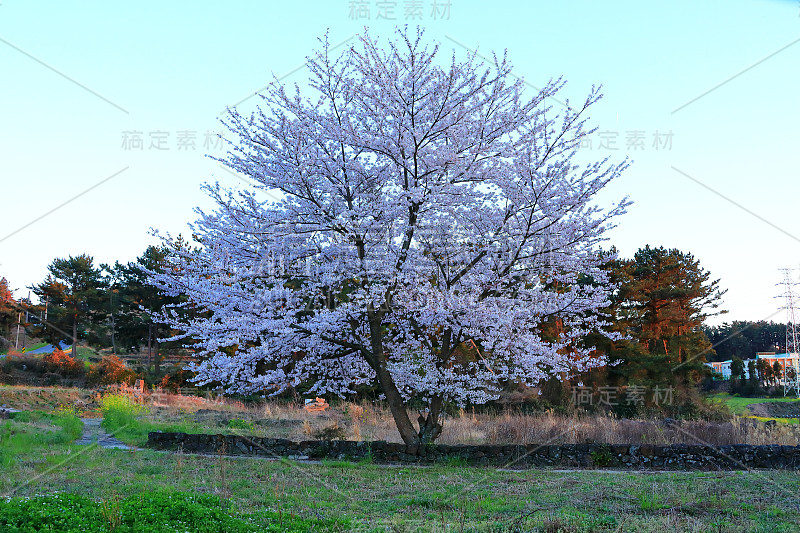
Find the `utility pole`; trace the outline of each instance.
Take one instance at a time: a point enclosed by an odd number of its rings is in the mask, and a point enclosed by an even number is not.
[[[113,302],[113,287],[109,289],[110,305],[111,335],[113,355],[117,355],[115,335],[115,320]]]
[[[15,350],[19,350],[19,337],[21,325],[21,317],[22,313],[20,311],[18,314],[18,325],[15,342]]]
[[[783,369],[784,375],[784,396],[794,394],[800,397],[800,364],[798,364],[798,348],[800,348],[798,341],[797,311],[795,308],[798,301],[798,297],[794,290],[794,286],[798,284],[792,280],[792,272],[796,269],[785,268],[780,270],[784,273],[783,287],[784,285],[784,294],[780,295],[784,298],[785,303],[783,307],[787,312],[786,339],[786,352],[788,357]],[[791,368],[794,372],[788,372]]]
[[[29,307],[31,303],[30,295],[30,291],[29,291],[26,303],[25,311],[26,319],[26,328],[23,329],[23,351],[25,350],[27,341],[27,326],[29,323]]]

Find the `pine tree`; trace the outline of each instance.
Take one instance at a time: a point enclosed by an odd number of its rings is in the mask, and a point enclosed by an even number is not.
[[[17,318],[19,310],[18,306],[13,297],[13,295],[5,278],[0,278],[0,337],[7,337],[11,332],[13,324],[17,324]]]
[[[703,321],[717,312],[723,293],[719,288],[719,280],[713,280],[693,256],[675,249],[653,248],[646,246],[636,252],[632,259],[614,259],[605,264],[610,278],[619,288],[612,296],[610,305],[603,311],[610,317],[612,330],[624,338],[615,340],[592,334],[584,339],[587,344],[595,346],[599,355],[607,357],[610,364],[593,372],[586,377],[591,383],[621,386],[633,384],[662,386],[696,383],[708,372],[702,363],[715,352],[702,329]]]
[[[146,348],[148,352],[148,364],[154,364],[156,374],[160,374],[161,356],[159,338],[170,335],[171,331],[162,324],[153,320],[153,315],[158,313],[164,306],[177,304],[186,299],[181,296],[170,296],[162,294],[157,288],[147,282],[148,275],[162,272],[165,265],[168,249],[162,246],[149,246],[136,261],[125,264],[117,263],[113,266],[103,265],[113,281],[111,287],[115,290],[112,308],[114,315],[114,337],[116,342],[127,350],[133,349],[138,350]],[[175,342],[166,346],[174,347]]]
[[[36,334],[53,342],[71,338],[73,349],[77,350],[77,342],[92,335],[98,338],[98,330],[106,327],[103,321],[106,311],[103,302],[103,293],[105,282],[101,270],[93,265],[93,258],[86,254],[55,259],[48,267],[48,275],[42,283],[30,287],[42,302],[36,309],[38,316],[43,316],[46,301],[47,313],[47,321],[40,325]]]

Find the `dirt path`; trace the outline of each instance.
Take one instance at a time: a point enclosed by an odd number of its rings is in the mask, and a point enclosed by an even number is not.
[[[87,445],[95,443],[102,448],[131,449],[132,447],[125,444],[119,440],[107,433],[101,426],[102,419],[98,418],[81,418],[84,428],[82,437],[74,442],[74,444],[81,445]]]
[[[763,417],[792,418],[800,417],[800,401],[788,401],[784,402],[768,402],[754,403],[747,406],[750,412],[757,416]]]

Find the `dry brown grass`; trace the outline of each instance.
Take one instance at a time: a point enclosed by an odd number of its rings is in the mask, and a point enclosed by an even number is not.
[[[445,417],[443,433],[437,442],[443,444],[583,443],[588,442],[630,444],[643,443],[661,445],[681,443],[718,445],[731,444],[767,444],[800,445],[800,426],[780,424],[771,427],[752,419],[735,417],[728,422],[696,421],[665,421],[656,419],[623,419],[603,414],[579,414],[565,415],[548,412],[529,414],[507,412],[497,415],[479,414],[462,410],[457,415]],[[307,440],[326,428],[339,426],[351,440],[401,442],[390,412],[380,404],[343,402],[321,413],[308,412],[298,404],[271,402],[249,407],[239,402],[227,400],[208,400],[196,397],[164,394],[146,399],[154,408],[150,417],[159,422],[189,421],[202,426],[210,432],[225,432],[231,419],[253,422],[253,433],[260,436]],[[418,414],[410,412],[413,421]]]
[[[630,444],[644,443],[662,445],[679,443],[720,445],[729,444],[765,444],[800,445],[800,425],[777,424],[771,427],[754,419],[735,417],[726,422],[700,421],[677,421],[667,424],[657,419],[625,419],[599,414],[580,414],[564,415],[551,412],[524,414],[507,411],[498,415],[479,414],[464,410],[443,420],[444,430],[437,443],[448,444],[583,443],[588,442]],[[150,407],[148,418],[157,423],[190,422],[195,430],[213,433],[230,431],[229,422],[234,419],[252,422],[253,431],[240,431],[268,437],[308,440],[325,428],[339,426],[350,440],[401,442],[390,412],[382,404],[342,402],[321,413],[310,413],[297,404],[271,401],[249,406],[237,401],[224,398],[211,399],[168,393],[149,393],[136,396],[137,401]],[[91,416],[96,407],[96,393],[82,389],[14,386],[2,386],[0,390],[0,404],[22,409],[53,409],[60,405],[71,405],[81,410],[83,416]],[[410,412],[413,421],[418,414]]]
[[[72,405],[78,407],[89,406],[93,408],[93,391],[78,388],[64,387],[36,387],[20,385],[0,385],[0,405],[22,410],[50,410],[62,405]]]
[[[575,414],[570,416],[548,413],[525,415],[508,413],[492,417],[457,417],[450,420],[442,438],[450,428],[455,440],[467,441],[477,431],[484,431],[480,441],[494,444],[517,443],[582,443],[589,442],[619,444],[632,444],[641,443],[664,445],[680,443],[721,445],[728,444],[769,444],[800,445],[800,427],[780,424],[770,427],[751,419],[735,417],[728,422],[685,420],[666,423],[662,420],[625,419],[599,414]]]

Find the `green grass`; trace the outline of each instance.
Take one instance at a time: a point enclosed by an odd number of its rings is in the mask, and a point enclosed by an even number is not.
[[[722,403],[728,407],[732,413],[741,416],[746,416],[751,414],[747,408],[750,405],[759,403],[782,402],[800,402],[799,398],[749,398],[737,396],[733,396],[727,393],[717,393],[708,397],[711,401]]]
[[[91,348],[80,346],[78,346],[76,354],[73,354],[73,357],[85,361],[89,361],[90,358],[99,358],[98,352]]]
[[[251,421],[235,418],[228,422],[228,429],[239,430],[254,431],[254,423]]]
[[[26,346],[26,352],[30,352],[30,351],[38,349],[48,345],[48,343],[42,342],[41,343],[37,343],[29,346]]]
[[[178,521],[185,525],[194,516],[204,517],[202,522],[225,524],[224,531],[237,532],[254,523],[266,531],[401,531],[510,533],[515,532],[705,531],[792,532],[800,530],[800,478],[797,472],[766,471],[758,472],[616,473],[600,471],[561,472],[546,470],[505,471],[491,468],[461,466],[457,461],[425,467],[401,467],[326,460],[316,464],[246,458],[209,457],[144,450],[113,450],[73,445],[68,442],[80,433],[75,417],[65,412],[53,414],[25,413],[1,424],[0,456],[12,459],[0,461],[0,496],[38,498],[0,507],[0,531],[13,531],[9,516],[69,518],[89,531],[103,531],[102,524],[132,527],[131,515],[160,515],[166,529],[143,525],[141,531],[199,531],[192,527],[178,528]],[[149,424],[139,419],[141,407],[113,397],[103,403],[106,427],[134,427],[129,436],[142,436]],[[41,525],[27,531],[48,530]],[[284,529],[265,529],[276,524]]]
[[[13,418],[0,425],[0,466],[5,467],[14,463],[19,455],[41,448],[46,448],[55,450],[62,449],[81,435],[83,425],[80,419],[72,413],[68,412],[56,413],[48,413],[37,411],[13,413]]]
[[[116,438],[129,445],[144,447],[147,442],[149,432],[153,431],[199,433],[204,432],[204,427],[197,423],[186,421],[171,423],[160,423],[144,420],[143,416],[148,414],[148,409],[131,401],[130,397],[123,395],[110,395],[104,397],[101,402],[101,411],[103,415],[102,427]]]
[[[341,524],[345,531],[426,531],[430,532],[463,531],[500,533],[550,531],[578,532],[601,531],[797,531],[800,526],[800,479],[796,472],[710,472],[642,474],[595,471],[563,472],[543,470],[511,471],[443,464],[426,467],[401,467],[333,461],[316,464],[246,458],[208,457],[142,450],[111,450],[60,443],[51,447],[46,439],[29,441],[26,447],[15,447],[14,460],[0,464],[0,495],[9,496],[80,494],[91,500],[81,503],[92,520],[98,519],[97,504],[121,524],[125,501],[136,502],[140,509],[153,509],[141,499],[143,494],[185,494],[214,496],[231,525],[240,521],[296,520],[319,531],[335,530]],[[43,432],[43,426],[61,418],[47,418],[37,414],[8,421],[9,433]],[[116,424],[136,415],[117,403]],[[46,504],[30,507],[33,514]],[[237,531],[234,524],[225,530]]]
[[[5,533],[47,531],[54,532],[97,531],[112,531],[120,533],[181,532],[190,531],[198,533],[255,533],[329,531],[342,531],[345,525],[334,521],[322,521],[265,511],[240,515],[232,513],[228,504],[215,495],[186,493],[160,490],[135,494],[120,498],[115,496],[101,501],[95,501],[85,496],[72,494],[58,494],[28,498],[14,498],[7,501],[0,501],[0,526]]]

